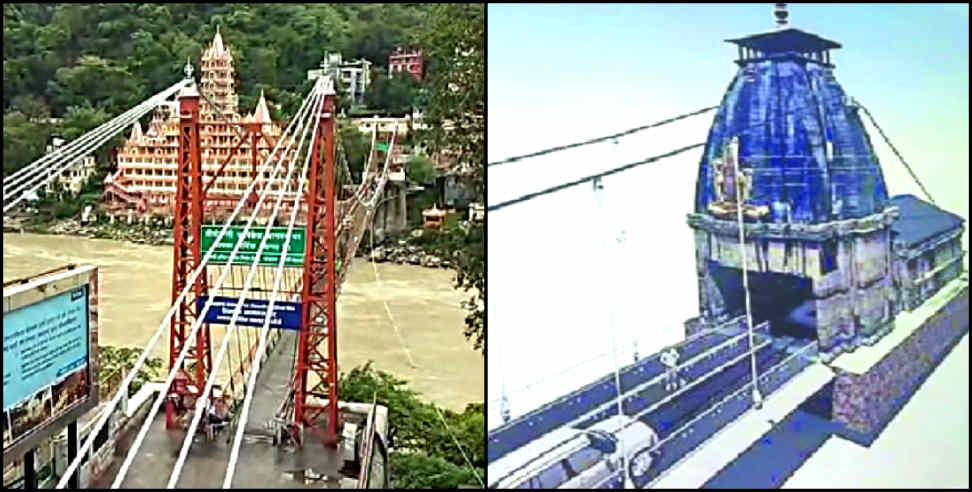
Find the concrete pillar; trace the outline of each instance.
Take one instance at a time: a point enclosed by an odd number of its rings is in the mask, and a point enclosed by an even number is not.
[[[403,183],[402,185],[397,185],[395,191],[398,195],[397,199],[398,203],[397,210],[397,230],[401,231],[405,229],[407,224],[406,203],[406,188]]]

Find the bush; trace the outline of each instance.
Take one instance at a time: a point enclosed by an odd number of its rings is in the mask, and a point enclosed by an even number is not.
[[[54,213],[55,219],[63,219],[75,216],[79,213],[81,208],[79,203],[71,201],[60,202],[55,208]]]
[[[109,346],[99,346],[99,379],[102,387],[109,387],[121,380],[114,374],[121,373],[123,378],[130,371],[142,351],[136,348]],[[133,396],[142,385],[153,380],[165,366],[165,362],[160,357],[148,357],[129,387],[129,396]],[[105,391],[113,394],[116,387],[111,387]]]
[[[389,458],[391,484],[392,488],[410,488],[455,489],[462,485],[480,487],[479,481],[468,466],[460,466],[456,465],[436,456],[429,456],[424,453],[413,453],[393,452]]]
[[[394,488],[454,488],[460,485],[478,485],[477,480],[456,444],[458,439],[463,451],[482,477],[486,466],[485,422],[484,405],[480,403],[469,404],[462,414],[438,408],[433,404],[421,401],[417,392],[407,387],[407,382],[392,375],[372,368],[370,363],[352,369],[351,373],[341,374],[338,386],[340,399],[344,401],[371,402],[373,398],[388,409],[388,446],[390,453],[390,470]],[[440,413],[449,426],[443,424]]]

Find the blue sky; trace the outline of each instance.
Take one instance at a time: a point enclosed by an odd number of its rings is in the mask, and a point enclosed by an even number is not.
[[[489,214],[488,252],[490,293],[487,314],[490,332],[488,400],[495,401],[503,383],[510,391],[612,349],[614,334],[630,354],[635,339],[642,354],[682,337],[682,321],[698,314],[692,238],[684,216],[691,210],[700,149],[605,180],[604,208],[598,209],[589,184]],[[773,30],[772,4],[488,5],[488,161],[615,132],[718,104],[737,69],[736,47],[723,40]],[[969,35],[968,4],[789,4],[789,25],[843,44],[830,54],[838,84],[872,113],[941,206],[968,219],[968,85]],[[713,112],[622,139],[488,170],[488,204],[705,140]],[[513,413],[526,411],[602,373],[612,363],[609,355],[513,396]],[[922,194],[876,131],[867,124],[891,194]],[[614,240],[624,230],[624,243]]]

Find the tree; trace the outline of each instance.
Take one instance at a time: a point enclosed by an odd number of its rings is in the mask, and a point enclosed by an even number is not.
[[[349,169],[352,175],[350,178],[351,182],[360,182],[361,176],[368,159],[371,148],[371,140],[369,136],[361,132],[356,126],[345,120],[339,120],[338,131],[340,142],[340,148],[343,152],[348,164]]]
[[[372,109],[379,109],[398,114],[409,112],[416,103],[421,86],[413,76],[403,73],[397,73],[389,77],[379,70],[375,70],[372,81],[364,95],[364,101],[366,106]]]
[[[433,153],[454,159],[454,171],[468,179],[480,204],[484,201],[485,161],[485,138],[484,45],[485,7],[481,4],[435,4],[431,9],[415,39],[415,44],[421,46],[429,63],[426,81],[427,93],[422,96],[426,100],[425,117],[430,129],[421,133],[419,139]],[[456,287],[467,292],[472,291],[463,305],[468,312],[464,334],[485,357],[485,284],[484,269],[485,247],[482,224],[472,224],[468,227],[451,229],[447,231],[454,238],[452,243],[461,248],[455,263]]]
[[[418,184],[426,185],[434,182],[436,175],[432,162],[426,157],[419,155],[414,155],[408,162],[406,175],[409,181]]]
[[[3,123],[3,169],[5,177],[9,175],[43,155],[47,141],[50,137],[50,131],[47,125],[30,121],[24,114],[18,111],[4,114]]]
[[[15,97],[12,104],[13,108],[21,112],[29,119],[34,121],[47,119],[50,115],[50,110],[46,103],[41,99],[29,94],[22,94]]]

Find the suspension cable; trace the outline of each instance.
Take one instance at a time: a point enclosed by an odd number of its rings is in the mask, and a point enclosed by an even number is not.
[[[10,187],[23,181],[28,174],[34,174],[34,170],[48,162],[69,153],[73,153],[84,144],[100,136],[105,132],[113,134],[117,131],[116,127],[124,128],[132,121],[132,116],[138,114],[137,119],[146,113],[139,113],[143,105],[163,100],[182,88],[189,81],[184,79],[148,98],[144,101],[112,119],[87,132],[81,136],[46,154],[4,178],[4,195],[8,195],[11,191]]]
[[[519,197],[501,202],[487,207],[487,212],[492,212],[520,203],[530,200],[565,189],[614,174],[629,170],[642,165],[652,163],[662,159],[676,155],[705,145],[705,143],[698,143],[671,151],[667,153],[651,157],[643,160],[628,164],[600,173],[581,178],[536,192],[526,194]]]
[[[610,140],[629,135],[648,129],[660,126],[693,116],[701,114],[718,108],[718,106],[711,106],[689,113],[684,114],[671,118],[647,125],[637,127],[614,134],[570,144],[555,147],[531,153],[513,157],[490,163],[486,167],[497,166],[542,155]]]
[[[137,111],[119,122],[122,124],[105,129],[102,133],[92,136],[90,140],[84,141],[67,154],[56,154],[57,157],[64,157],[60,161],[47,167],[48,173],[45,178],[43,173],[31,180],[27,180],[30,175],[34,175],[45,169],[40,166],[36,167],[31,171],[12,181],[8,188],[4,189],[4,203],[3,213],[6,213],[41,187],[59,176],[70,167],[81,160],[84,156],[102,145],[129,124],[135,121],[140,117],[152,110],[153,105],[157,104],[158,100],[147,100],[135,108]],[[23,182],[15,185],[18,180]],[[174,93],[174,89],[169,89]]]
[[[382,295],[382,301],[388,318],[391,323],[402,348],[406,355],[410,366],[417,369],[420,368],[414,360],[411,353],[402,336],[398,325],[395,320],[386,298]],[[384,290],[378,271],[373,253],[374,249],[374,215],[372,215],[371,225],[369,233],[370,245],[370,252],[369,254],[373,268],[376,282],[380,290]]]
[[[123,480],[135,456],[150,428],[162,402],[169,396],[161,391],[155,401],[113,483],[111,488],[118,488]],[[227,261],[228,266],[232,264],[262,205],[267,196],[266,192],[270,187],[265,187],[255,208],[243,230]],[[169,388],[182,363],[189,351],[190,344],[185,342],[162,388]],[[197,316],[186,339],[190,340],[194,338],[216,297],[210,296],[207,300],[202,310]],[[286,160],[282,157],[287,155],[294,142],[293,136],[291,136],[286,150],[282,155],[271,179],[275,179],[280,165]],[[224,270],[213,289],[219,289],[227,274],[228,270]],[[320,91],[319,84],[315,84],[312,97]],[[299,117],[301,129],[306,124],[305,117]],[[288,179],[295,166],[288,166]],[[282,186],[279,191],[280,195],[285,191]],[[245,201],[246,193],[241,199],[241,203]],[[209,251],[215,251],[216,247]],[[254,263],[258,259],[254,257]],[[219,244],[217,240],[214,244]]]
[[[897,149],[886,135],[882,129],[877,123],[866,107],[858,103],[858,106],[861,108],[878,131],[884,140],[903,164],[911,176],[927,197],[932,204],[936,203],[928,191],[919,179],[910,166],[901,155]]]
[[[258,263],[270,237],[270,232],[283,202],[285,186],[281,186],[273,211],[265,226],[262,239],[259,245],[242,290],[237,301],[227,331],[238,331],[237,323],[244,301],[259,268]],[[174,488],[181,473],[201,417],[206,408],[206,403],[216,379],[215,371],[208,377],[204,390],[196,402],[196,408],[174,467],[171,473],[167,488]],[[318,121],[324,100],[324,91],[318,91],[314,96],[311,124],[305,125],[299,141],[289,162],[297,159],[303,146],[308,131],[312,126],[311,146],[317,136],[318,124],[313,124]],[[300,201],[304,179],[300,179],[297,192],[295,196],[288,228],[288,234],[292,231]],[[228,346],[228,338],[224,337],[214,365],[218,366],[225,354]],[[308,147],[300,174],[301,178],[305,176],[313,151]],[[287,251],[282,249],[280,255],[282,262],[277,266],[278,274],[282,273]],[[272,309],[268,307],[265,316],[268,321],[272,317]],[[271,303],[276,302],[276,292],[274,292]],[[289,164],[291,173],[297,167]],[[290,174],[286,177],[289,181]]]
[[[150,351],[158,341],[166,329],[170,326],[173,315],[206,267],[216,248],[211,248],[204,256],[200,263],[191,274],[185,286],[168,311],[159,327],[151,338],[140,356],[119,387],[115,395],[92,430],[77,456],[68,466],[56,488],[64,488],[70,477],[75,472],[81,461],[93,444],[95,438],[107,421],[111,413],[120,401],[122,396],[146,360]],[[232,214],[227,218],[214,243],[217,244],[221,241],[246,202],[245,198],[261,180],[262,172],[250,184],[238,202]],[[283,137],[277,144],[261,168],[265,169],[271,165],[273,155],[277,153],[283,141]],[[299,119],[296,115],[284,132],[284,136],[295,126]],[[283,163],[279,160],[272,170],[275,177]],[[269,187],[264,187],[261,191],[261,197],[266,193]],[[241,235],[237,240],[239,245],[245,239]],[[304,106],[308,103],[310,99],[305,99]]]
[[[705,141],[677,149],[664,154],[651,157],[644,160],[631,163],[599,173],[558,185],[536,192],[526,194],[519,197],[501,202],[487,207],[487,211],[496,211],[509,206],[530,200],[593,180],[629,170],[633,168],[679,154],[705,145]],[[740,133],[773,123],[774,119],[767,119],[767,121],[754,124],[740,130]],[[802,106],[785,112],[780,116],[787,116],[803,110],[814,109],[809,106]]]

